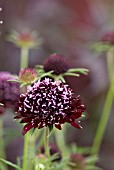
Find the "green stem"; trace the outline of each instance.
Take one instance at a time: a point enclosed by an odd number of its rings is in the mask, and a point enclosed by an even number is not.
[[[4,139],[4,135],[3,137],[4,133],[3,122],[3,118],[4,117],[0,116],[0,158],[5,159],[6,159],[5,148]],[[1,165],[2,166],[3,166],[5,170],[7,170],[7,165],[3,163],[0,163]],[[2,165],[2,164],[3,164],[4,165]]]
[[[23,161],[22,170],[27,170],[27,156],[28,152],[27,154],[28,146],[28,132],[24,137],[24,146],[23,157]]]
[[[107,53],[107,66],[109,77],[110,83],[112,81],[112,77],[114,72],[114,50],[112,47]]]
[[[21,48],[20,62],[20,70],[24,68],[28,67],[28,63],[29,49],[27,48]]]
[[[107,63],[109,78],[110,82],[110,86],[108,92],[105,102],[103,111],[101,117],[101,119],[98,126],[96,134],[94,140],[93,145],[91,150],[91,154],[97,154],[99,152],[102,141],[104,134],[107,124],[111,110],[112,104],[113,104],[114,94],[114,85],[113,70],[114,63],[112,62],[114,62],[113,49],[110,49],[107,53]]]
[[[100,123],[99,123],[95,138],[93,144],[93,146],[91,150],[91,154],[97,154],[99,151],[101,144],[104,134],[105,130],[107,124],[111,109],[113,101],[112,88],[111,86],[110,88],[107,95],[104,107],[101,118]]]
[[[49,130],[46,126],[44,133],[44,141],[45,155],[48,157],[50,157],[49,142]]]
[[[3,137],[3,120],[1,115],[0,118],[0,156],[1,158],[5,158],[5,154],[4,156],[5,151],[3,150],[5,150],[4,146]]]
[[[65,124],[64,126],[64,130],[63,128],[62,131],[60,131],[56,129],[55,130],[55,137],[58,148],[62,151],[62,154],[65,154],[67,150],[66,149],[65,135],[66,129],[67,128]]]
[[[27,68],[28,67],[28,63],[29,49],[27,48],[21,48],[20,61],[20,70],[24,68]],[[23,159],[22,170],[27,170],[27,156],[28,152],[27,154],[28,148],[28,134],[29,136],[28,132],[24,137],[24,144]],[[24,92],[26,92],[26,88],[24,88]]]

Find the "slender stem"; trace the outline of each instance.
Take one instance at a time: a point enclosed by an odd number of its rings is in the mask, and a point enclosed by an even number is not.
[[[27,48],[21,48],[20,61],[20,71],[23,67],[24,68],[28,67],[28,63],[29,49]],[[28,132],[24,137],[24,144],[23,159],[22,170],[27,170],[27,156],[28,152],[27,154],[28,148],[28,134],[29,136]],[[26,92],[26,88],[25,88],[21,90],[25,91],[23,92]]]
[[[49,144],[49,138],[48,133],[49,135],[49,130],[46,126],[44,133],[44,141],[45,155],[48,157],[50,157],[50,153]]]
[[[24,138],[24,148],[23,157],[23,161],[22,170],[27,170],[27,156],[28,152],[27,154],[28,146],[28,133],[27,133]]]
[[[3,138],[4,136],[3,136],[4,135],[4,128],[3,128],[3,117],[2,116],[0,116],[0,158],[6,159],[6,154],[5,154],[5,144],[4,144],[4,138]],[[3,164],[3,166],[5,169],[7,169],[7,165],[3,163],[0,164]],[[1,165],[2,166],[2,165]]]
[[[106,126],[108,121],[108,117],[109,117],[113,101],[112,88],[111,86],[110,88],[107,95],[104,107],[101,118],[100,123],[99,123],[95,138],[93,144],[93,146],[91,150],[91,154],[97,154],[99,151],[101,144],[104,134]]]
[[[5,151],[4,153],[4,148],[3,135],[3,120],[1,115],[0,118],[0,157],[4,158],[5,157],[4,155]]]
[[[64,129],[61,130],[63,131],[60,131],[56,129],[55,130],[55,137],[58,148],[62,151],[62,154],[65,154],[66,152],[66,146],[65,137],[66,127],[67,129],[66,125],[64,125]]]
[[[20,62],[20,70],[24,68],[28,67],[28,63],[29,49],[27,48],[21,48]]]
[[[114,48],[111,48],[107,53],[107,66],[110,83],[112,80],[112,76],[114,72]]]
[[[91,154],[97,154],[99,152],[102,141],[104,134],[107,124],[111,109],[113,103],[114,95],[114,80],[113,73],[114,69],[113,71],[114,64],[113,61],[114,63],[113,49],[110,49],[107,54],[107,64],[109,77],[110,83],[110,85],[107,95],[104,106],[103,113],[102,111],[101,119],[99,123],[95,138],[94,139],[93,145],[91,150]]]
[[[60,132],[60,131],[56,129],[55,132],[55,137],[58,148],[62,151],[62,154],[64,154],[66,150],[66,146],[65,137],[66,127],[67,129],[66,125],[64,125],[64,129]],[[57,81],[62,79],[63,82],[65,82],[64,77],[63,79],[62,75],[58,76],[54,76],[54,80]]]

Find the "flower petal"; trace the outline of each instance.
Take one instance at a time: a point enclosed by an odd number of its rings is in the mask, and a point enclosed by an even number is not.
[[[60,130],[62,129],[60,124],[55,124],[55,127]]]
[[[32,120],[28,117],[24,118],[19,122],[22,123],[26,123],[31,121]]]
[[[82,127],[78,124],[75,122],[71,122],[70,124],[74,127],[80,129],[82,129]]]
[[[29,123],[25,125],[22,131],[22,135],[25,135],[29,130],[35,126],[33,123]]]

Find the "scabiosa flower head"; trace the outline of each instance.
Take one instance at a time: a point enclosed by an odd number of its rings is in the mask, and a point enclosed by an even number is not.
[[[20,94],[20,90],[19,83],[15,82],[11,82],[7,80],[11,80],[14,78],[10,77],[13,75],[8,72],[0,72],[0,103],[4,104],[2,105],[4,106],[0,106],[0,114],[2,114],[5,110],[5,108],[11,108],[15,109],[16,104],[18,100],[18,98]]]
[[[34,69],[30,68],[24,68],[26,69],[22,69],[19,74],[19,81],[22,83],[26,83],[30,84],[31,83],[36,79],[38,75],[36,71]]]
[[[54,74],[58,75],[63,73],[67,72],[67,71],[69,68],[68,64],[65,59],[64,56],[57,54],[53,54],[51,55],[45,60],[43,65],[44,67],[44,71],[46,72],[50,71],[54,71]]]
[[[85,170],[86,166],[85,157],[81,154],[71,154],[70,157],[70,162],[74,164],[72,165],[73,164],[68,165],[70,166],[72,170]]]
[[[17,47],[22,48],[32,48],[37,47],[41,45],[43,41],[42,38],[39,37],[38,33],[37,33],[34,31],[25,30],[21,32],[17,32],[13,30],[14,31],[10,31],[12,32],[7,36],[7,40],[15,44]]]
[[[111,45],[114,45],[114,31],[110,31],[112,32],[108,32],[102,36],[101,40],[103,43],[107,43]]]
[[[86,108],[82,104],[79,95],[75,98],[72,90],[68,85],[61,82],[62,81],[57,81],[53,82],[53,81],[47,78],[44,80],[38,80],[38,82],[34,83],[34,85],[29,87],[28,90],[26,94],[21,94],[20,97],[18,105],[18,110],[17,114],[19,115],[14,118],[19,118],[21,119],[21,123],[26,123],[26,125],[24,126],[22,134],[24,135],[28,131],[32,128],[38,128],[49,127],[55,125],[55,127],[61,130],[61,125],[65,123],[66,122],[70,123],[71,125],[77,128],[81,128],[79,127],[81,126],[74,122],[77,118],[81,117],[83,111],[84,113],[85,109]]]

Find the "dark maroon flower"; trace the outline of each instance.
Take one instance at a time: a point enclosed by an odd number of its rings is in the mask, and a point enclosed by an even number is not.
[[[71,154],[70,157],[70,162],[74,164],[69,164],[69,166],[70,166],[72,170],[85,170],[86,166],[86,164],[85,157],[81,154]]]
[[[54,81],[54,83],[51,79],[47,78],[44,80],[38,80],[38,82],[34,83],[33,86],[30,86],[26,94],[21,94],[20,97],[18,105],[18,109],[17,114],[19,115],[14,118],[20,119],[19,118],[21,119],[21,123],[26,123],[26,125],[24,126],[22,134],[24,135],[28,131],[32,128],[37,128],[39,129],[45,127],[49,127],[55,125],[55,127],[61,130],[61,125],[65,123],[66,122],[77,128],[80,128],[80,124],[79,126],[75,121],[77,118],[81,117],[83,111],[84,113],[85,109],[84,105],[82,105],[80,98],[80,96],[74,97],[74,94],[72,90],[67,84],[63,83],[60,81]]]
[[[67,71],[69,68],[68,63],[66,61],[64,56],[57,54],[53,54],[49,56],[44,62],[43,67],[44,65],[44,70],[45,72],[54,71],[54,74],[58,75],[63,73],[67,72]]]
[[[114,45],[114,31],[111,31],[106,33],[102,36],[101,40],[102,42],[112,44],[110,45]]]
[[[7,80],[12,80],[13,78],[12,79],[12,74],[11,74],[8,72],[0,72],[0,103],[4,104],[2,105],[4,106],[0,106],[0,114],[4,113],[6,107],[7,108],[13,108],[15,110],[16,105],[20,94],[20,90],[19,83],[15,82],[11,82]]]
[[[50,143],[49,145],[50,155],[53,156],[53,155],[58,153],[58,158],[57,158],[52,161],[60,161],[62,157],[61,153],[59,149],[54,143]],[[43,145],[41,148],[41,153],[44,154],[45,154],[45,149]]]

